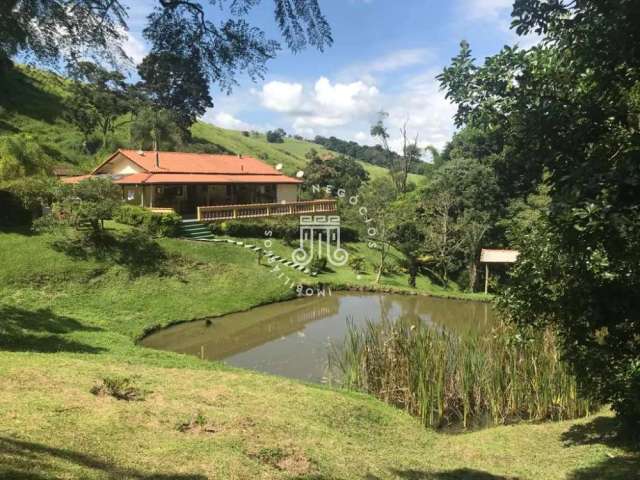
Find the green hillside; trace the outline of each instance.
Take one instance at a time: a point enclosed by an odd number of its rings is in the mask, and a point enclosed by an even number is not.
[[[131,147],[128,129],[126,125],[118,129],[113,137],[112,144],[104,151],[99,151],[95,154],[88,154],[82,151],[82,135],[76,128],[65,120],[65,100],[70,95],[68,81],[54,73],[25,66],[19,66],[0,81],[0,135],[16,133],[31,135],[57,163],[70,167],[79,173],[89,170],[117,147]],[[194,141],[214,144],[229,152],[260,158],[272,165],[282,164],[287,174],[294,174],[299,170],[303,170],[307,162],[305,155],[312,147],[321,153],[336,154],[321,146],[311,142],[287,138],[280,144],[268,143],[264,134],[253,134],[246,136],[243,132],[225,129],[203,122],[199,122],[192,127]],[[371,178],[388,174],[386,169],[359,161],[368,172]],[[410,175],[411,181],[418,183],[422,181],[422,176]]]

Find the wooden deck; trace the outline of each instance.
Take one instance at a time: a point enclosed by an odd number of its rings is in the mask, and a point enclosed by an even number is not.
[[[222,220],[240,219],[249,218],[259,218],[279,216],[311,214],[316,213],[331,213],[337,211],[336,200],[315,200],[300,202],[239,205],[207,206],[203,206],[197,207],[197,221],[206,222],[212,222]]]

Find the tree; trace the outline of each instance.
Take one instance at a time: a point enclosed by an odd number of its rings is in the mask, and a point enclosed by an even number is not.
[[[340,155],[335,157],[321,158],[315,149],[311,149],[305,156],[309,159],[309,163],[305,169],[305,183],[302,187],[307,191],[311,191],[313,186],[316,185],[323,187],[331,186],[335,191],[342,189],[349,195],[355,195],[363,183],[368,181],[369,176],[362,166],[355,161],[347,157]]]
[[[236,76],[244,71],[253,80],[262,78],[266,70],[266,62],[274,58],[281,47],[277,40],[267,39],[264,31],[248,22],[246,17],[262,0],[158,0],[159,5],[148,17],[148,24],[142,33],[152,46],[140,69],[143,84],[157,107],[176,110],[180,113],[176,119],[187,139],[190,125],[212,104],[208,91],[210,83],[215,83],[224,92],[229,93],[236,83]],[[127,58],[120,44],[126,39],[126,7],[122,0],[8,0],[0,5],[0,66],[10,64],[10,58],[16,54],[31,55],[41,61],[58,61],[62,56],[71,67],[86,58],[108,59],[113,66],[118,60]],[[318,0],[273,0],[275,21],[288,47],[296,53],[310,45],[322,51],[332,44],[331,29],[320,9]],[[215,16],[224,19],[215,24],[205,7],[209,4],[216,5]]]
[[[482,244],[486,234],[489,230],[491,226],[487,214],[472,214],[466,212],[459,220],[459,230],[461,233],[461,249],[467,266],[468,276],[468,287],[473,293],[477,282],[477,275]]]
[[[364,190],[362,194],[362,201],[359,213],[365,217],[365,225],[367,235],[370,239],[369,245],[378,251],[379,257],[375,283],[379,284],[386,265],[387,257],[391,246],[391,242],[396,214],[391,207],[392,203],[396,200],[397,194],[395,187],[390,179],[386,177],[379,177],[370,182]]]
[[[5,0],[0,6],[0,56],[4,62],[18,54],[34,56],[39,61],[56,61],[63,57],[68,62],[92,56],[113,62],[126,56],[120,45],[126,40],[127,16],[126,4],[121,0]],[[254,78],[264,73],[266,61],[274,57],[281,46],[276,40],[266,40],[263,30],[247,23],[246,16],[261,0],[215,0],[209,2],[220,8],[214,13],[224,19],[218,25],[209,19],[204,0],[158,0],[159,5],[148,18],[149,23],[145,32],[152,44],[152,53],[171,52],[171,47],[181,55],[190,50],[196,51],[210,81],[230,85],[236,72],[245,70]],[[331,29],[320,9],[318,0],[273,0],[275,21],[288,47],[296,52],[310,45],[322,51],[332,43]],[[153,31],[160,32],[155,37]]]
[[[181,138],[187,141],[190,137],[190,128],[197,118],[203,115],[213,104],[209,91],[209,84],[199,59],[196,55],[181,56],[173,52],[163,52],[159,53],[152,53],[145,57],[138,68],[138,73],[143,80],[138,87],[145,93],[155,109],[163,109],[173,112],[175,121],[181,130]]]
[[[139,148],[145,150],[175,150],[181,143],[181,132],[179,127],[174,120],[174,117],[171,112],[164,110],[159,111],[150,107],[146,107],[135,116],[130,126],[131,141]]]
[[[425,234],[419,228],[414,218],[408,218],[396,225],[390,236],[390,241],[394,246],[398,250],[404,255],[407,261],[409,277],[408,281],[409,287],[416,288],[416,279],[418,272],[418,257],[424,247]]]
[[[183,131],[183,140],[189,139],[189,127],[213,104],[209,92],[209,83],[215,83],[224,92],[229,93],[236,84],[236,75],[244,71],[252,80],[261,79],[266,71],[266,62],[274,58],[281,47],[277,41],[267,39],[263,30],[249,24],[245,17],[261,0],[215,0],[211,2],[222,9],[221,17],[228,17],[218,24],[209,19],[203,1],[193,0],[160,0],[160,7],[148,16],[149,22],[143,33],[151,45],[151,51],[144,59],[138,70],[143,81],[142,85],[153,100],[156,107],[177,111],[176,121]],[[321,50],[332,43],[330,27],[321,12],[317,0],[275,0],[275,20],[290,49],[297,52],[309,44]]]
[[[117,71],[109,71],[89,62],[80,62],[72,68],[72,75],[74,79],[71,102],[73,106],[71,115],[67,117],[83,132],[89,127],[82,122],[85,118],[96,126],[101,134],[103,149],[106,145],[108,137],[115,129],[127,123],[130,119],[121,119],[123,115],[131,110],[130,90],[125,81],[125,77]]]
[[[421,152],[418,146],[418,135],[412,140],[408,138],[407,122],[405,122],[400,130],[402,141],[402,155],[393,154],[390,149],[389,144],[390,135],[384,121],[389,115],[385,112],[380,112],[378,120],[371,128],[370,132],[371,136],[379,138],[386,153],[389,161],[389,170],[392,177],[398,193],[405,193],[408,189],[407,178],[408,180],[408,174],[420,160],[421,156]]]
[[[270,130],[266,132],[266,136],[267,142],[272,143],[283,143],[284,141],[284,137],[286,136],[286,132],[283,129],[279,128],[275,130]]]
[[[63,56],[68,61],[74,62],[89,55],[113,62],[125,56],[120,43],[125,40],[127,15],[125,7],[120,2],[111,0],[76,0],[72,2],[64,0],[6,0],[0,3],[0,66],[6,68],[11,64],[10,58],[19,54],[43,62],[54,63]]]
[[[449,275],[456,265],[456,256],[460,250],[461,242],[459,229],[452,214],[457,201],[449,191],[437,191],[431,196],[426,204],[426,214],[427,220],[426,224],[425,247],[426,252],[433,257],[436,268],[436,272],[443,285],[447,286],[449,281]]]
[[[121,189],[108,178],[88,178],[61,191],[57,203],[57,208],[61,213],[61,218],[77,228],[87,224],[90,228],[92,238],[97,239],[102,232],[104,220],[111,218],[115,208],[122,203]]]
[[[495,165],[501,186],[511,185],[511,195],[523,198],[544,184],[549,190],[549,207],[531,232],[520,239],[521,255],[513,273],[513,286],[506,292],[502,302],[510,316],[519,323],[551,324],[560,330],[565,358],[572,364],[584,393],[611,404],[630,431],[640,432],[640,331],[640,237],[638,188],[640,184],[640,58],[637,2],[629,0],[587,0],[579,2],[538,2],[515,0],[512,23],[519,34],[535,32],[545,36],[540,44],[528,50],[506,47],[477,68],[466,45],[440,77],[448,97],[458,105],[456,122],[495,132],[505,146]]]
[[[447,276],[461,264],[465,264],[468,272],[468,286],[472,291],[476,285],[480,250],[484,241],[502,242],[502,228],[497,222],[503,216],[505,200],[499,188],[493,168],[489,165],[472,158],[453,158],[441,164],[432,174],[430,181],[422,191],[422,200],[430,213],[427,223],[430,227],[429,241],[435,243],[430,248],[439,266],[439,273],[445,283]],[[432,207],[442,203],[443,198],[452,200],[445,218],[443,211],[435,212]],[[446,276],[444,276],[443,266],[447,266]],[[450,259],[445,259],[444,255],[451,255]],[[449,246],[445,236],[452,242]],[[444,229],[442,221],[447,221]]]

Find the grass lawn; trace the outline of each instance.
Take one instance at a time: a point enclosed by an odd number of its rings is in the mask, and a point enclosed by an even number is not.
[[[291,295],[288,289],[274,279],[267,266],[258,266],[255,255],[237,246],[166,239],[159,242],[168,257],[161,270],[134,277],[131,263],[72,258],[52,247],[52,236],[0,231],[0,459],[0,478],[15,479],[73,478],[196,479],[214,478],[403,479],[563,479],[634,478],[640,470],[640,458],[608,437],[612,421],[608,410],[578,421],[510,426],[456,435],[427,431],[408,415],[367,396],[245,371],[182,355],[137,347],[134,340],[151,326],[240,310]],[[126,401],[89,393],[96,380],[124,375],[148,393],[143,401]]]
[[[315,278],[303,275],[296,275],[296,272],[290,269],[282,269],[293,279],[298,279],[305,284],[320,283],[328,284],[338,287],[344,287],[355,288],[360,287],[401,290],[442,297],[484,301],[490,300],[493,296],[478,292],[472,293],[463,291],[454,281],[446,288],[433,282],[427,277],[423,275],[418,276],[416,280],[416,290],[408,287],[408,278],[406,274],[400,271],[383,275],[380,285],[375,285],[378,257],[378,252],[368,247],[367,242],[357,242],[343,243],[342,247],[348,251],[350,257],[356,255],[362,257],[365,262],[364,272],[356,272],[347,265],[341,267],[329,266],[327,272],[322,272]],[[283,240],[270,238],[271,242],[269,249],[278,255],[289,260],[297,244],[288,245]],[[268,238],[236,238],[223,235],[219,238],[238,240],[254,245],[266,248],[265,242]],[[396,264],[402,260],[402,254],[392,248],[386,261],[390,264]]]

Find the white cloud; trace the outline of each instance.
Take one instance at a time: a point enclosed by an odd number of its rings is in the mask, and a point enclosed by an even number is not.
[[[451,137],[455,130],[452,119],[456,109],[444,96],[435,77],[439,73],[435,70],[429,70],[406,80],[399,94],[388,98],[387,110],[389,114],[388,123],[391,136],[390,144],[396,151],[400,151],[402,143],[400,129],[406,120],[408,130],[412,140],[417,133],[420,147],[433,145],[441,149]]]
[[[237,118],[229,113],[222,111],[216,113],[210,108],[205,114],[203,118],[206,121],[223,128],[235,130],[253,130],[254,128],[252,125]]]
[[[401,49],[382,56],[364,65],[363,70],[370,72],[390,72],[416,65],[423,64],[433,55],[429,49],[423,48],[417,48],[413,49]]]
[[[464,16],[467,20],[480,21],[494,21],[500,19],[500,17],[509,16],[514,2],[514,0],[463,0],[460,6]]]
[[[302,84],[277,81],[266,83],[257,94],[261,99],[262,105],[273,111],[286,114],[289,118],[293,129],[297,132],[309,136],[319,131],[342,126],[370,113],[375,110],[379,93],[376,87],[363,81],[357,81],[349,83],[332,82],[327,77],[321,77],[314,83],[313,88],[305,89]]]
[[[303,86],[299,83],[290,83],[278,81],[271,81],[263,86],[260,95],[262,101],[262,105],[267,108],[276,112],[289,113],[300,111],[302,107],[303,95]]]
[[[326,77],[322,77],[317,80],[314,89],[314,101],[323,109],[327,112],[332,112],[334,116],[349,115],[357,113],[369,111],[371,107],[372,102],[377,96],[379,92],[375,86],[368,85],[362,81],[358,81],[347,84],[339,83],[332,84]]]
[[[400,129],[406,120],[412,137],[418,134],[420,146],[433,145],[441,149],[454,133],[452,118],[456,108],[446,100],[435,77],[438,71],[429,69],[405,79],[394,92],[381,92],[378,87],[362,79],[348,83],[334,82],[324,76],[319,78],[312,87],[306,88],[299,83],[281,82],[270,82],[255,94],[261,97],[263,105],[273,111],[284,114],[283,127],[307,137],[318,135],[331,136],[354,141],[364,144],[372,144],[377,141],[367,133],[379,110],[388,111],[387,125],[391,134],[390,145],[394,150],[401,151]]]
[[[125,39],[122,44],[122,48],[126,55],[131,58],[136,65],[140,63],[146,54],[147,54],[148,50],[144,42],[136,37],[132,32],[125,32]]]
[[[367,142],[371,140],[371,138],[369,134],[363,131],[359,131],[355,133],[354,138],[357,142],[363,143]]]

